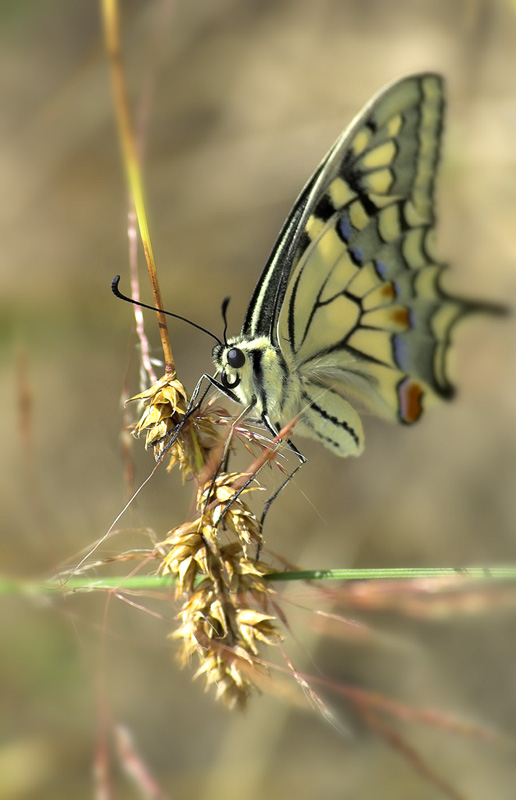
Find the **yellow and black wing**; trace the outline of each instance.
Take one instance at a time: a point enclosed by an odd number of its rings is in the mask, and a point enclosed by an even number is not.
[[[438,285],[444,267],[437,262],[433,251],[434,215],[434,182],[438,163],[444,108],[443,83],[440,76],[429,74],[404,79],[380,93],[337,144],[328,158],[326,174],[305,223],[301,253],[291,273],[279,321],[279,342],[287,349],[307,383],[307,394],[319,398],[305,420],[327,437],[337,438],[337,450],[361,452],[362,436],[355,419],[350,425],[348,403],[339,404],[339,392],[383,416],[409,424],[419,419],[426,402],[438,396],[449,397],[453,391],[446,372],[451,330],[458,319],[469,309],[469,305],[447,296]]]
[[[381,416],[405,423],[415,423],[428,403],[440,397],[449,398],[453,391],[448,375],[451,331],[459,318],[483,306],[449,296],[440,286],[444,267],[434,255],[434,184],[438,165],[444,113],[444,85],[441,76],[428,73],[404,78],[381,91],[363,110],[333,146],[296,202],[256,287],[243,325],[243,336],[266,336],[284,353],[289,369],[302,377],[303,395],[299,402],[304,432],[319,439],[339,455],[359,454],[363,446],[362,426],[354,405],[358,404]]]
[[[425,396],[450,396],[452,391],[446,371],[446,359],[452,327],[469,306],[446,296],[438,284],[444,267],[437,263],[433,252],[434,212],[434,182],[438,162],[444,109],[443,82],[439,76],[430,74],[407,78],[386,89],[371,104],[336,144],[327,161],[326,175],[305,223],[300,258],[291,273],[279,323],[280,346],[287,348],[305,378],[319,386],[335,386],[379,414],[410,424],[421,416]]]

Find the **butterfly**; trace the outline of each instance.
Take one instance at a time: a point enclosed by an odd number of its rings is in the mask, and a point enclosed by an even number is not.
[[[446,266],[435,257],[434,185],[439,160],[445,103],[443,79],[436,73],[409,76],[388,86],[375,96],[336,141],[295,202],[252,294],[240,334],[215,345],[211,354],[218,374],[210,380],[227,396],[245,407],[245,416],[261,421],[273,435],[296,417],[295,433],[318,440],[338,456],[358,456],[364,448],[364,432],[358,408],[406,425],[416,422],[431,403],[454,394],[448,375],[451,336],[457,322],[473,311],[499,311],[493,307],[449,295],[440,285]]]

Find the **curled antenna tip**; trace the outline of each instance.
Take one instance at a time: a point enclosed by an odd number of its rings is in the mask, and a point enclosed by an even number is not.
[[[120,276],[116,275],[111,282],[111,289],[114,295],[118,298],[133,304],[137,306],[161,313],[183,321],[195,328],[205,333],[216,341],[218,344],[222,344],[218,337],[205,328],[190,320],[180,315],[147,304],[136,300],[123,294],[119,289]]]

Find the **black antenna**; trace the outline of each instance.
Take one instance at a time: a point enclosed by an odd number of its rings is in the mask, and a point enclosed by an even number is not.
[[[224,342],[227,346],[227,340],[226,335],[228,326],[227,313],[227,309],[231,298],[229,296],[225,298],[222,302],[221,311],[224,323],[223,335]]]
[[[220,345],[222,345],[220,339],[208,330],[203,327],[180,315],[160,309],[133,299],[121,293],[119,289],[120,276],[118,275],[113,278],[111,285],[111,290],[116,297],[125,301],[144,308],[162,313],[185,322],[210,336]]]

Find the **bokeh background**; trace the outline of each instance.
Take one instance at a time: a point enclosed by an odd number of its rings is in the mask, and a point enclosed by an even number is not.
[[[448,287],[469,296],[516,303],[516,6],[508,0],[216,0],[121,2],[127,75],[134,111],[148,99],[145,175],[149,220],[166,306],[220,333],[220,300],[230,293],[230,331],[236,332],[255,281],[296,194],[336,136],[374,92],[390,80],[420,70],[437,70],[447,77],[449,105],[439,191],[440,251],[453,264]],[[127,288],[127,203],[98,7],[89,0],[9,1],[0,5],[1,323],[2,432],[0,495],[2,573],[20,576],[48,575],[102,535],[122,508],[127,496],[120,436],[122,390],[139,391],[131,309],[110,296],[109,279],[120,272]],[[105,599],[92,594],[66,600],[4,597],[1,605],[0,708],[0,798],[91,798],[100,705],[128,728],[138,751],[171,798],[286,798],[431,800],[441,795],[334,698],[332,708],[350,729],[343,738],[314,711],[275,697],[255,698],[246,716],[229,715],[176,667],[167,634],[173,627],[174,605],[160,604],[161,619],[114,601],[105,615]],[[458,400],[436,410],[410,431],[366,419],[367,452],[358,460],[338,461],[311,442],[300,443],[310,462],[272,508],[266,532],[268,546],[303,567],[486,565],[516,562],[516,388],[515,321],[478,321],[460,334],[457,351]],[[423,621],[392,614],[360,616],[378,630],[378,637],[354,643],[343,635],[331,640],[312,631],[308,614],[298,622],[292,655],[298,667],[379,691],[416,706],[433,706],[512,735],[516,718],[516,626],[511,610]],[[516,751],[416,725],[402,729],[416,748],[470,800],[514,798]],[[160,537],[185,517],[192,495],[177,479],[158,472],[119,526],[150,528]],[[179,374],[190,389],[210,364],[210,340],[178,322],[171,327]],[[149,544],[145,536],[127,532],[109,541],[109,553]],[[116,798],[139,797],[115,761],[112,778]],[[137,481],[145,479],[153,462],[138,443],[134,448]],[[157,357],[160,348],[151,314],[147,326]],[[102,659],[99,650],[99,631],[105,631]]]

